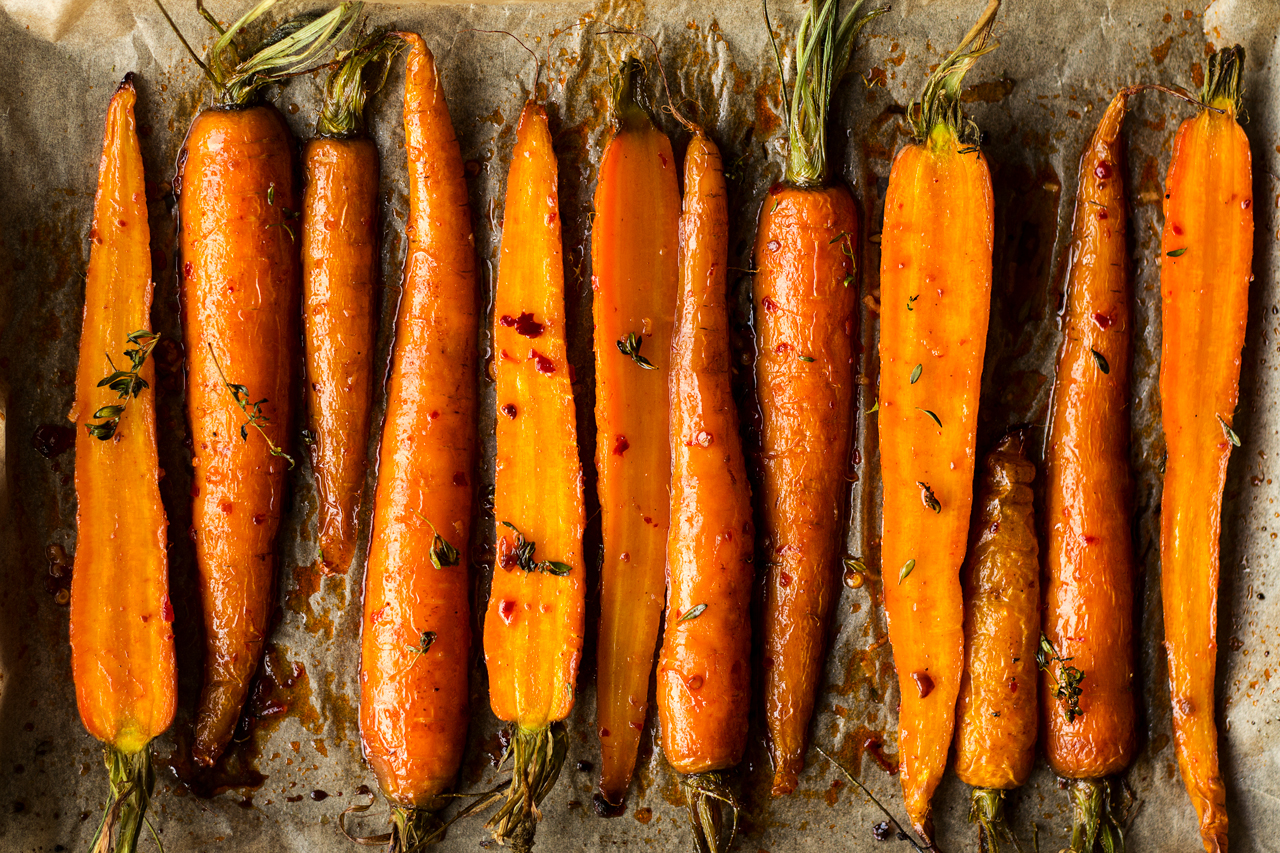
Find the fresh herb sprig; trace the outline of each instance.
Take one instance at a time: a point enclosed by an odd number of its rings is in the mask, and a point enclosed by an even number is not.
[[[507,520],[500,523],[514,532],[515,547],[514,552],[516,565],[525,572],[541,572],[562,577],[571,573],[572,567],[566,563],[550,560],[543,560],[539,561],[535,559],[536,543],[526,539],[522,532],[513,524]],[[507,564],[503,559],[503,565]]]
[[[621,353],[632,358],[635,363],[644,369],[651,370],[658,369],[648,359],[639,353],[643,342],[642,337],[633,331],[617,341],[618,348]]]
[[[1064,716],[1069,724],[1084,713],[1079,706],[1079,700],[1082,693],[1081,684],[1086,676],[1081,670],[1069,664],[1073,657],[1062,657],[1043,633],[1036,656],[1039,669],[1051,672],[1056,682],[1053,695],[1062,705]],[[1058,666],[1055,673],[1051,669],[1054,665]]]
[[[133,346],[122,351],[130,361],[130,370],[119,370],[107,353],[106,358],[113,372],[97,383],[97,388],[106,387],[117,393],[120,403],[104,406],[95,411],[92,418],[100,422],[86,422],[85,427],[90,435],[103,441],[113,438],[116,433],[120,420],[130,400],[137,397],[139,393],[149,387],[149,383],[140,377],[140,370],[160,339],[160,334],[143,329],[135,331],[127,336],[127,342]]]
[[[247,442],[249,426],[254,426],[266,442],[271,455],[285,459],[291,470],[295,465],[294,459],[274,443],[263,428],[270,423],[270,418],[262,412],[262,405],[268,401],[267,397],[255,402],[249,402],[250,395],[246,386],[229,382],[210,342],[207,346],[223,384],[248,419],[240,428],[241,439]]]

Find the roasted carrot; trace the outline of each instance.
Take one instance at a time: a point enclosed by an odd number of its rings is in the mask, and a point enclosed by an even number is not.
[[[1127,768],[1136,747],[1132,613],[1135,564],[1131,539],[1131,489],[1128,409],[1132,322],[1132,290],[1126,250],[1127,215],[1120,130],[1131,90],[1123,90],[1112,100],[1082,157],[1074,220],[1063,343],[1058,359],[1049,437],[1045,453],[1047,554],[1040,688],[1046,756],[1057,775],[1073,780],[1073,850],[1091,850],[1098,831],[1114,835],[1119,830],[1105,814],[1107,776]]]
[[[1200,99],[1210,107],[1179,127],[1165,188],[1161,283],[1163,334],[1160,387],[1167,452],[1161,519],[1162,596],[1176,746],[1180,770],[1198,817],[1202,842],[1209,853],[1226,849],[1227,825],[1224,784],[1219,767],[1214,702],[1217,598],[1222,498],[1230,452],[1241,440],[1232,431],[1247,318],[1253,242],[1251,154],[1248,140],[1238,121],[1243,50],[1238,46],[1213,54]]]
[[[591,239],[596,375],[596,461],[603,544],[597,683],[598,731],[603,752],[599,791],[608,804],[621,804],[631,781],[644,722],[664,597],[671,465],[666,410],[678,273],[676,251],[680,204],[676,163],[670,141],[634,97],[640,63],[633,58],[625,61],[616,80],[612,108],[613,129],[602,154],[595,197]]]
[[[401,42],[376,29],[339,57],[341,64],[328,78],[316,138],[308,141],[303,151],[304,190],[301,229],[303,289],[303,323],[312,462],[319,494],[319,532],[320,562],[329,571],[346,572],[352,560],[367,466],[366,454],[373,394],[373,354],[378,273],[379,181],[380,164],[376,144],[364,134],[365,68],[395,52]]]
[[[963,603],[959,575],[966,548],[973,493],[976,421],[988,323],[992,272],[993,208],[990,173],[971,127],[960,115],[959,94],[963,74],[994,45],[984,45],[1000,2],[993,0],[973,28],[928,79],[922,98],[908,109],[914,138],[894,158],[885,199],[881,262],[879,427],[883,489],[882,558],[886,615],[900,687],[899,730],[900,775],[906,811],[916,832],[927,841],[931,835],[930,799],[945,770],[964,662]]]
[[[364,753],[392,807],[392,848],[414,850],[431,830],[430,808],[453,781],[461,762],[468,721],[468,664],[471,638],[467,550],[470,537],[476,445],[476,368],[478,329],[474,242],[463,163],[432,53],[417,34],[397,34],[409,45],[404,100],[405,140],[409,177],[408,247],[379,460],[373,524],[365,581],[362,640],[360,721]]]
[[[859,18],[860,0],[842,20],[837,15],[838,0],[811,4],[799,31],[794,92],[786,100],[790,146],[783,182],[772,186],[762,205],[755,248],[754,306],[758,332],[756,370],[757,392],[761,415],[761,504],[767,552],[767,586],[763,625],[765,710],[774,770],[772,792],[776,797],[793,791],[805,761],[809,724],[825,659],[828,615],[837,585],[836,570],[842,544],[842,516],[853,396],[856,329],[858,221],[854,201],[845,185],[829,182],[825,127],[832,89],[844,76],[858,30],[878,12]]]
[[[194,450],[193,526],[206,636],[205,679],[197,713],[193,757],[205,766],[215,763],[231,737],[265,641],[273,602],[276,536],[281,516],[286,469],[293,461],[280,446],[288,444],[300,279],[294,143],[283,117],[269,105],[250,105],[259,89],[275,77],[307,62],[347,31],[358,7],[345,3],[236,66],[231,44],[239,30],[262,15],[273,3],[259,3],[217,40],[204,67],[220,103],[197,114],[181,151],[178,178],[183,301],[188,381],[188,413]]]
[[[666,550],[669,584],[665,630],[656,683],[662,750],[669,764],[684,776],[698,850],[721,850],[721,802],[730,807],[729,844],[737,821],[736,801],[719,774],[740,762],[746,746],[750,692],[750,603],[754,576],[751,495],[732,392],[726,278],[728,258],[728,214],[725,181],[719,149],[699,127],[685,153],[683,213],[679,221],[679,299],[670,378],[671,527]]]
[[[584,508],[574,406],[567,356],[563,263],[557,187],[558,167],[543,105],[530,100],[521,112],[508,180],[494,308],[494,337],[497,413],[494,507],[498,552],[484,624],[484,643],[492,710],[498,718],[511,723],[512,778],[503,804],[487,825],[497,840],[519,850],[531,847],[540,804],[558,777],[568,744],[562,721],[572,710],[584,631],[585,562],[582,550]]]
[[[964,628],[966,663],[958,698],[955,748],[957,776],[972,788],[971,820],[979,821],[986,848],[997,853],[1000,842],[1012,839],[1002,814],[1005,791],[1025,784],[1033,766],[1038,722],[1036,710],[1037,651],[1040,632],[1039,546],[1034,522],[1032,486],[1037,469],[1025,456],[1025,430],[1017,430],[1003,437],[986,459],[979,480],[978,503],[973,521],[974,539],[962,572],[965,592]]]
[[[69,418],[86,429],[76,440],[77,545],[72,576],[70,634],[77,703],[85,728],[103,743],[112,794],[92,848],[97,851],[109,850],[113,828],[118,827],[116,851],[134,851],[154,784],[149,743],[171,724],[176,704],[175,656],[168,589],[167,522],[159,491],[153,363],[148,357],[159,337],[148,331],[153,291],[144,169],[134,114],[137,95],[131,74],[125,78],[109,104],[94,212],[75,399]]]

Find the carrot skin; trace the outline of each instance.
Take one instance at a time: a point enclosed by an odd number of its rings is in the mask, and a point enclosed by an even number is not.
[[[1062,672],[1060,663],[1049,666],[1039,677],[1046,756],[1057,775],[1073,779],[1097,779],[1123,770],[1132,759],[1136,743],[1132,620],[1135,568],[1131,538],[1131,490],[1128,409],[1132,327],[1132,290],[1126,250],[1127,212],[1124,191],[1121,129],[1127,103],[1123,91],[1111,102],[1081,160],[1063,342],[1058,359],[1046,463],[1046,510],[1047,544],[1044,633],[1058,655],[1083,673],[1078,717],[1068,721],[1068,704],[1054,697]]]
[[[267,440],[251,427],[240,436],[247,419],[223,381],[246,386],[251,402],[262,400],[266,436],[278,447],[288,446],[300,274],[295,222],[289,218],[298,208],[294,179],[293,141],[282,117],[272,107],[259,107],[205,110],[194,119],[182,152],[179,199],[189,416],[195,453],[193,521],[206,634],[205,682],[197,714],[194,756],[202,764],[213,765],[230,739],[265,642],[273,601],[276,537],[281,516],[287,460],[271,454]]]
[[[1203,845],[1211,853],[1227,848],[1227,821],[1224,783],[1219,769],[1214,695],[1222,498],[1232,443],[1227,434],[1238,402],[1241,355],[1246,330],[1253,243],[1251,152],[1231,99],[1210,101],[1226,113],[1205,110],[1179,127],[1165,187],[1165,224],[1160,248],[1163,334],[1160,385],[1167,452],[1161,519],[1162,593],[1176,746],[1181,773],[1198,816]]]
[[[378,269],[378,212],[379,156],[371,139],[313,139],[306,144],[303,159],[306,179],[301,230],[303,282],[303,314],[310,424],[314,439],[311,454],[319,495],[319,541],[322,562],[329,571],[346,572],[354,555],[359,510],[365,481],[373,390],[373,355]]]
[[[94,213],[76,387],[76,401],[68,417],[77,424],[76,449],[77,541],[72,578],[70,628],[73,674],[80,717],[91,735],[127,755],[138,752],[171,724],[176,704],[176,671],[171,609],[168,597],[167,522],[159,491],[153,361],[148,358],[138,375],[148,386],[128,402],[114,436],[104,441],[90,435],[83,426],[102,405],[120,405],[117,392],[97,385],[114,370],[103,354],[107,352],[123,370],[130,364],[121,356],[131,332],[151,327],[150,311],[153,291],[144,169],[133,110],[138,94],[128,78],[110,101]]]
[[[401,34],[409,43],[404,110],[409,179],[408,251],[382,438],[363,609],[360,723],[364,753],[387,798],[400,806],[427,807],[452,784],[462,759],[468,719],[468,663],[471,637],[468,558],[476,449],[476,367],[478,328],[474,241],[462,158],[432,54],[417,35]],[[434,567],[431,557],[436,532],[461,553],[457,565]]]
[[[684,211],[680,219],[680,276],[679,311],[672,351],[670,384],[671,526],[667,548],[669,587],[665,630],[657,678],[657,696],[663,753],[676,772],[689,775],[729,768],[740,761],[746,747],[750,677],[750,602],[754,577],[751,496],[731,385],[732,370],[725,285],[728,253],[728,211],[721,155],[711,139],[698,133],[686,150]]]
[[[794,791],[803,766],[810,722],[825,658],[828,614],[836,591],[836,567],[842,546],[841,514],[844,503],[854,377],[857,288],[854,277],[858,222],[853,197],[842,186],[808,189],[777,185],[763,203],[755,250],[754,299],[758,329],[757,392],[762,415],[761,502],[769,563],[764,618],[764,668],[766,716],[774,764],[773,795]]]
[[[954,132],[940,124],[924,143],[909,143],[896,155],[886,193],[881,266],[879,429],[884,500],[882,554],[886,614],[900,686],[899,733],[902,783],[906,810],[917,833],[930,836],[930,799],[945,770],[964,660],[963,604],[959,575],[967,544],[974,474],[976,421],[989,313],[993,235],[992,191],[987,163],[982,153],[963,149]],[[922,483],[929,488],[939,506],[931,509]]]
[[[603,151],[595,196],[591,243],[596,375],[597,466],[603,545],[597,687],[598,727],[602,747],[601,792],[610,803],[621,803],[631,780],[645,717],[664,597],[671,461],[666,411],[678,274],[677,251],[680,204],[676,163],[669,139],[643,110],[633,103],[621,107],[618,123]],[[643,367],[618,349],[617,341],[638,334],[642,353],[654,369]]]
[[[1016,433],[1005,437],[987,457],[979,481],[979,495],[973,527],[978,532],[964,567],[966,663],[958,701],[955,747],[957,776],[974,788],[1010,789],[1026,783],[1034,763],[1037,728],[1037,650],[1040,633],[1039,549],[1033,514],[1034,465],[1025,458],[1024,437]]]

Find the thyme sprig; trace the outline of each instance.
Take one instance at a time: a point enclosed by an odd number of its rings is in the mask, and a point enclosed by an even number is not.
[[[1057,651],[1047,637],[1042,633],[1036,657],[1039,670],[1050,672],[1056,683],[1053,695],[1063,706],[1063,712],[1068,724],[1074,722],[1075,718],[1084,714],[1079,705],[1079,699],[1082,694],[1081,684],[1086,674],[1069,663],[1074,657],[1062,657]],[[1054,665],[1058,666],[1056,673],[1051,669]]]
[[[658,369],[648,359],[639,353],[644,339],[638,334],[632,331],[617,341],[618,348],[621,353],[632,358],[635,363],[645,369],[651,370]]]
[[[414,646],[409,646],[410,650],[417,655],[425,655],[430,649],[437,638],[436,632],[430,631],[421,632],[418,645]]]
[[[291,470],[295,465],[294,459],[274,443],[263,428],[271,422],[269,417],[262,412],[262,405],[268,402],[267,398],[250,403],[250,395],[246,386],[229,382],[211,343],[206,343],[223,384],[239,407],[248,419],[240,428],[241,439],[247,442],[249,426],[254,426],[266,442],[271,455],[285,459]]]
[[[122,402],[101,407],[94,412],[92,418],[101,421],[97,423],[86,422],[85,427],[90,435],[103,441],[113,438],[129,401],[150,386],[148,382],[140,377],[140,370],[160,338],[160,334],[143,329],[132,332],[127,337],[128,343],[134,345],[122,352],[130,361],[130,370],[119,370],[107,353],[106,358],[113,372],[97,383],[97,388],[106,387],[117,393],[117,400]]]
[[[534,572],[541,572],[562,577],[567,575],[573,570],[571,566],[562,562],[550,560],[535,560],[536,543],[527,539],[515,525],[508,521],[499,522],[514,532],[515,548],[514,546],[515,565],[527,573]],[[508,565],[506,559],[507,555],[503,555],[500,559],[502,565]]]
[[[460,552],[441,536],[433,523],[417,510],[411,508],[411,511],[431,527],[433,535],[430,551],[430,558],[433,565],[437,570],[457,566],[460,560]]]

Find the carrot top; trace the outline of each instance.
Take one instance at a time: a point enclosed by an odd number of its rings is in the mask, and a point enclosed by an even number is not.
[[[651,126],[654,122],[649,112],[637,99],[637,80],[644,72],[644,67],[639,59],[633,56],[624,60],[618,72],[611,80],[611,97],[610,101],[611,119],[617,129],[621,129],[642,126]]]
[[[1208,69],[1200,95],[1200,99],[1204,104],[1216,109],[1224,110],[1234,118],[1239,115],[1242,91],[1240,78],[1245,56],[1243,47],[1236,45],[1216,52],[1209,58]]]
[[[364,131],[364,106],[369,93],[378,91],[386,81],[390,68],[390,61],[403,47],[405,43],[385,26],[359,35],[351,47],[337,55],[335,60],[338,64],[326,81],[321,112],[317,122],[317,133],[324,137],[347,138],[362,135]],[[383,61],[382,77],[372,89],[365,85],[364,72],[367,66]]]
[[[785,91],[785,71],[765,5],[765,18],[778,67],[784,112],[789,138],[789,154],[784,176],[785,181],[800,187],[818,186],[826,182],[828,175],[826,155],[826,126],[832,92],[845,75],[856,37],[864,25],[888,9],[880,8],[858,18],[858,13],[865,0],[858,0],[842,20],[837,15],[838,0],[825,0],[820,4],[814,0],[802,20],[796,38],[795,77],[790,98]]]
[[[980,57],[994,50],[999,43],[987,43],[1001,0],[991,0],[978,20],[953,51],[936,69],[927,80],[920,100],[910,103],[907,113],[916,142],[938,145],[957,138],[970,145],[977,146],[978,132],[976,125],[964,118],[960,103],[961,87],[964,76]]]

